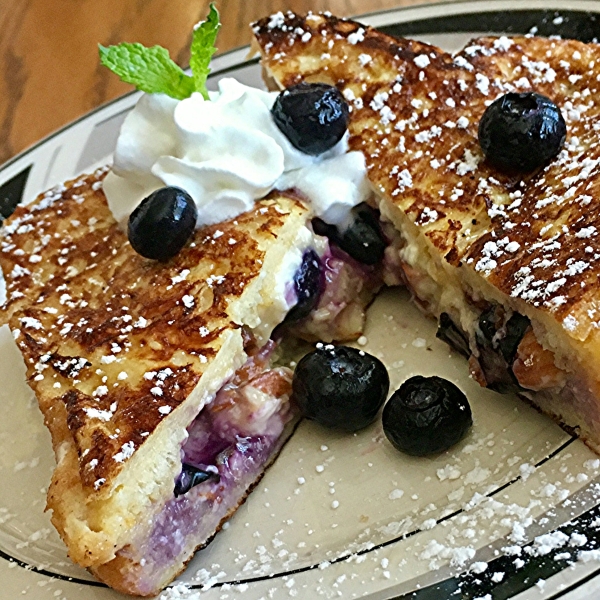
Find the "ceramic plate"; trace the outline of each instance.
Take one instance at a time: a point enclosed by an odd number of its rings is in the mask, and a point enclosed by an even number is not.
[[[475,423],[468,437],[449,452],[433,458],[413,458],[397,454],[385,440],[379,422],[356,435],[338,435],[305,421],[252,495],[208,548],[198,553],[175,585],[163,593],[163,599],[228,599],[241,593],[249,600],[288,598],[459,599],[488,598],[592,598],[600,587],[596,528],[600,522],[597,491],[600,461],[587,447],[518,399],[482,389],[468,377],[466,362],[435,337],[436,327],[410,304],[406,293],[393,288],[380,295],[369,311],[364,348],[382,359],[390,370],[393,389],[412,374],[437,374],[456,382],[470,398]],[[24,365],[5,326],[0,329],[0,579],[0,598],[113,600],[120,597],[69,561],[64,547],[44,512],[45,494],[54,462],[49,438],[31,392],[24,382]],[[485,32],[559,35],[590,41],[600,34],[599,2],[546,0],[498,1],[452,3],[375,13],[361,19],[393,34],[418,38],[456,51],[472,37]],[[47,188],[109,161],[122,120],[139,96],[133,93],[93,112],[10,161],[0,171],[0,212],[6,216],[20,201],[28,201]],[[233,76],[250,85],[262,86],[258,61],[246,61],[247,48],[220,55],[213,63],[212,87],[222,76]]]

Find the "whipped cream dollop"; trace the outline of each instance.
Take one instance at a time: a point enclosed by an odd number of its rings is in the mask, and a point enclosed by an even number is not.
[[[165,186],[178,186],[190,194],[198,208],[197,227],[226,221],[252,209],[254,202],[274,189],[296,188],[311,201],[315,215],[332,224],[343,226],[348,218],[350,209],[369,198],[371,189],[367,179],[364,157],[360,152],[348,152],[347,135],[329,151],[318,156],[312,156],[297,150],[277,127],[271,116],[271,108],[278,94],[248,87],[229,77],[219,81],[219,92],[211,92],[209,102],[197,93],[181,101],[161,94],[144,94],[124,122],[116,145],[113,168],[104,181],[104,191],[115,219],[125,227],[130,214],[142,200],[154,191]]]

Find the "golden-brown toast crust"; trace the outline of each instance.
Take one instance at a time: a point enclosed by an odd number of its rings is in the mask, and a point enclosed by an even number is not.
[[[370,179],[388,203],[405,213],[450,265],[472,269],[509,297],[526,302],[557,322],[574,341],[587,341],[595,354],[600,348],[595,332],[600,322],[596,288],[598,270],[594,265],[600,257],[600,210],[595,206],[600,196],[600,150],[598,139],[600,105],[594,99],[598,93],[600,66],[600,46],[573,41],[529,37],[505,38],[488,37],[475,40],[456,56],[410,40],[396,39],[365,26],[326,15],[299,16],[278,14],[253,25],[267,72],[283,87],[302,80],[332,81],[342,90],[351,107],[350,147],[362,150],[367,160]],[[567,141],[562,151],[545,169],[524,177],[501,173],[485,162],[477,138],[478,123],[487,105],[503,93],[533,90],[549,96],[559,105],[567,123]]]
[[[5,275],[7,291],[5,313],[27,368],[28,382],[35,392],[52,437],[57,463],[48,495],[48,507],[53,510],[53,520],[74,560],[87,567],[112,560],[143,513],[148,519],[172,493],[173,480],[180,465],[179,449],[185,438],[185,428],[210,397],[244,360],[241,326],[246,315],[255,320],[262,287],[263,263],[272,247],[276,258],[294,244],[296,232],[304,227],[310,210],[293,195],[279,192],[257,202],[253,210],[229,222],[196,230],[190,242],[176,257],[164,263],[144,259],[134,251],[110,214],[102,188],[105,169],[40,195],[31,205],[18,207],[5,224],[0,241],[0,264]],[[154,444],[144,451],[150,438]]]
[[[57,403],[65,406],[68,426],[77,444],[83,485],[98,489],[120,469],[132,451],[141,446],[160,421],[188,396],[219,347],[219,337],[225,328],[237,328],[227,313],[228,304],[241,296],[247,283],[257,277],[264,255],[255,239],[279,228],[284,223],[278,205],[258,202],[257,209],[267,208],[259,224],[253,211],[239,217],[237,222],[210,226],[196,232],[191,243],[167,264],[149,260],[137,254],[113,220],[100,187],[93,185],[102,179],[93,177],[71,183],[59,198],[48,204],[45,198],[27,207],[19,207],[5,225],[1,264],[7,276],[7,289],[10,324],[27,365],[30,383],[39,398],[45,413]],[[47,235],[54,246],[40,249],[41,263],[31,262],[31,257]],[[27,226],[30,215],[37,217],[31,230]],[[6,250],[13,245],[18,252]]]

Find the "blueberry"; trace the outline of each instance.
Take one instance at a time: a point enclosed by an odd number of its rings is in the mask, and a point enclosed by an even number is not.
[[[335,347],[328,345],[317,349],[303,357],[297,365],[292,382],[292,398],[298,405],[305,416],[316,421],[324,426],[352,432],[360,430],[373,422],[387,395],[389,388],[389,377],[386,369],[382,362],[373,356],[353,348],[342,346]]]
[[[384,408],[382,417],[384,433],[395,448],[410,455],[423,456],[443,452],[461,440],[472,425],[472,414],[467,398],[461,390],[451,382],[436,376],[430,377],[416,376],[406,380],[392,396]]]
[[[324,282],[321,262],[317,253],[313,250],[308,250],[304,254],[300,267],[294,276],[294,289],[298,300],[295,306],[290,309],[284,320],[285,323],[292,323],[307,317],[310,312],[314,309],[318,302],[324,287]]]
[[[508,363],[512,364],[516,356],[518,347],[531,324],[529,318],[520,314],[515,312],[506,323],[506,332],[503,338],[499,340],[499,348],[503,356]]]
[[[271,110],[273,118],[277,126],[285,135],[294,147],[307,154],[318,155],[328,150],[341,140],[347,129],[349,114],[348,106],[339,90],[333,86],[320,83],[301,83],[283,90],[278,96]]]
[[[197,216],[197,207],[189,194],[180,188],[174,187],[165,187],[157,190],[144,199],[130,215],[128,225],[128,238],[134,250],[144,257],[161,261],[165,261],[175,256],[185,245],[195,229]]]
[[[485,379],[486,387],[501,392],[517,391],[521,389],[512,371],[512,366],[520,343],[530,325],[530,321],[527,317],[515,312],[508,314],[501,305],[491,305],[480,314],[476,336],[478,354],[477,360]]]
[[[175,482],[174,494],[176,498],[186,493],[195,486],[208,480],[220,481],[220,477],[218,473],[211,471],[206,471],[189,464],[184,463],[182,466],[182,470]]]
[[[501,329],[504,318],[504,310],[498,305],[492,305],[481,313],[478,322],[480,336],[478,335],[480,343],[488,343],[492,345],[497,333],[499,329]]]
[[[516,355],[518,347],[525,333],[530,326],[530,322],[529,318],[514,311],[507,320],[503,309],[497,305],[495,305],[481,313],[479,320],[479,327],[484,339],[479,339],[480,343],[489,345],[493,348],[499,350],[502,356],[509,366],[511,365]]]
[[[453,322],[450,316],[446,313],[441,313],[439,320],[439,325],[436,333],[436,337],[444,341],[454,349],[468,359],[471,354],[468,337],[462,329]]]
[[[544,165],[558,153],[566,137],[566,124],[559,109],[553,101],[543,95],[533,92],[525,93],[508,93],[494,101],[485,111],[479,123],[478,135],[480,145],[486,157],[491,164],[502,170],[524,172],[528,172]]]
[[[381,262],[386,246],[386,242],[382,232],[375,212],[367,205],[363,203],[352,210],[352,220],[349,226],[342,232],[335,226],[327,224],[319,218],[313,220],[313,228],[316,234],[328,237],[336,245],[360,263],[371,265]]]

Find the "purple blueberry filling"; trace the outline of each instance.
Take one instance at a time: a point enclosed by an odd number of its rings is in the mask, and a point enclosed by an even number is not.
[[[219,522],[241,501],[240,492],[246,489],[244,482],[249,479],[253,481],[262,472],[278,442],[281,432],[276,435],[267,435],[241,439],[217,457],[218,479],[212,477],[183,496],[168,501],[155,523],[154,529],[148,544],[148,552],[144,557],[158,565],[176,558],[185,548],[189,534],[196,536],[199,527],[207,527],[201,521],[211,522],[211,526],[206,533],[207,537],[214,532]],[[212,523],[217,515],[219,516],[217,523]]]
[[[284,368],[269,368],[270,359],[276,345],[271,342],[255,352],[188,427],[188,438],[181,451],[182,470],[175,480],[174,495],[153,519],[151,532],[141,531],[137,542],[121,550],[120,554],[136,562],[137,566],[131,577],[140,595],[147,595],[162,587],[178,572],[196,549],[207,544],[218,530],[222,522],[229,517],[244,500],[251,487],[259,480],[265,469],[275,457],[293,430],[293,425],[298,419],[298,410],[289,403],[291,388],[291,372]]]
[[[161,588],[179,572],[195,550],[208,544],[219,529],[222,522],[228,518],[244,500],[251,488],[261,477],[265,469],[275,457],[293,430],[290,426],[284,434],[272,432],[266,435],[242,439],[220,454],[218,459],[219,481],[211,478],[182,495],[169,500],[158,515],[154,518],[152,531],[139,543],[123,549],[120,554],[137,562],[137,570],[130,575],[136,586],[138,595],[147,595]]]
[[[175,497],[181,496],[199,484],[218,483],[224,465],[229,464],[230,457],[236,453],[244,455],[264,446],[266,438],[277,439],[290,417],[291,411],[287,402],[288,371],[283,369],[263,370],[275,347],[272,341],[267,346],[250,358],[244,367],[218,393],[215,398],[188,427],[188,437],[182,449],[182,470],[175,482]],[[269,396],[270,400],[264,400],[265,395]],[[258,402],[252,398],[259,396]]]

